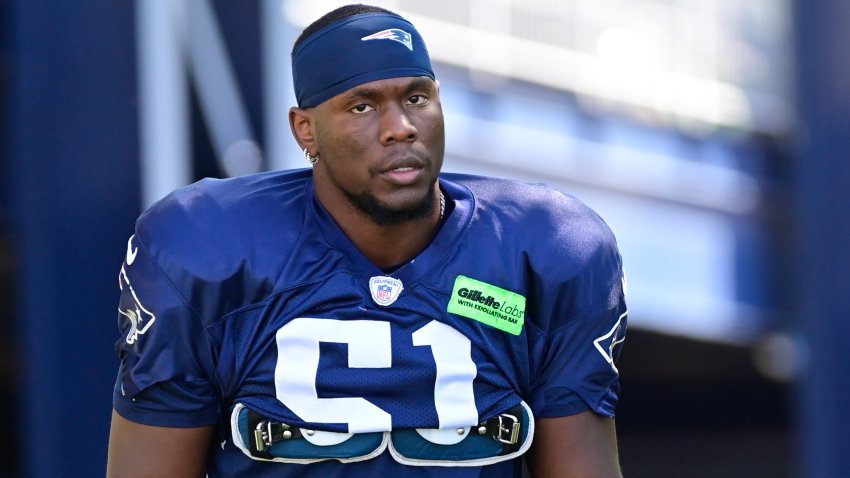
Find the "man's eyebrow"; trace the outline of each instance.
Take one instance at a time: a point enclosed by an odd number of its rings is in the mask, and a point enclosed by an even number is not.
[[[381,96],[387,93],[379,89],[367,87],[356,87],[345,94],[348,100],[362,98],[373,99]],[[432,90],[434,83],[428,78],[413,78],[408,84],[405,89],[405,95],[416,90]]]
[[[362,98],[374,98],[380,96],[380,93],[377,89],[365,87],[361,87],[350,90],[346,95],[349,99]]]
[[[407,88],[407,92],[410,92],[414,90],[431,90],[434,84],[433,81],[428,78],[419,77],[412,80],[409,84]]]

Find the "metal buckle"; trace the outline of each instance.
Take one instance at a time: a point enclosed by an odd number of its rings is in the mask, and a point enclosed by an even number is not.
[[[290,439],[293,435],[289,425],[281,422],[274,422],[270,420],[263,420],[257,424],[253,432],[256,444],[257,451],[262,452],[278,441]]]
[[[519,439],[521,424],[520,420],[516,416],[508,414],[502,414],[498,416],[499,423],[498,434],[494,438],[503,443],[513,445],[517,443]]]

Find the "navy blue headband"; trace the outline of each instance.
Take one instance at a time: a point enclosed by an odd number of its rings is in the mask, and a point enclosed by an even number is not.
[[[398,15],[387,13],[366,13],[345,18],[316,32],[309,37],[293,52],[292,69],[295,92],[299,108],[313,107],[352,87],[369,82],[388,78],[425,76],[435,79],[428,53],[423,40],[412,24]]]

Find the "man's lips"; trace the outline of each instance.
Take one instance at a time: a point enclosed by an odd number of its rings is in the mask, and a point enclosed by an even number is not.
[[[412,166],[399,166],[399,167],[391,169],[392,170],[385,171],[385,174],[390,173],[404,173],[410,171],[418,170],[422,169],[420,167]]]
[[[380,176],[394,184],[402,186],[412,184],[418,181],[422,177],[427,162],[414,155],[410,154],[386,161],[378,169]]]
[[[424,161],[421,160],[415,157],[404,157],[406,158],[401,158],[388,162],[385,166],[380,169],[382,173],[399,172],[404,172],[413,169],[419,170],[424,169]]]
[[[398,166],[398,167],[384,171],[382,176],[394,183],[401,185],[414,183],[418,180],[422,173],[422,168],[417,166]]]

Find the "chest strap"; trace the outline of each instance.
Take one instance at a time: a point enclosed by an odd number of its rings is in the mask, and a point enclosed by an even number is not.
[[[266,455],[266,449],[279,442],[302,438],[305,433],[310,434],[313,430],[305,430],[293,425],[268,419],[248,408],[248,420],[249,428],[252,432],[250,438],[250,445],[253,452],[260,456]],[[472,428],[471,433],[475,433],[481,436],[488,436],[503,444],[505,452],[511,453],[520,447],[522,406],[518,405],[513,408],[501,414],[481,422],[476,426]]]

